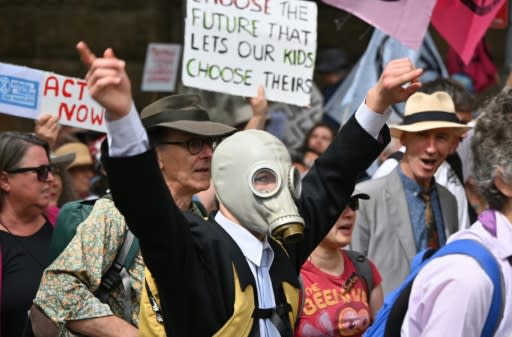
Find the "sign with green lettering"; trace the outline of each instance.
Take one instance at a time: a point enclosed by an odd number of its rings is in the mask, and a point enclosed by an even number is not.
[[[293,0],[188,0],[185,28],[185,40],[182,71],[182,80],[186,86],[236,95],[251,97],[256,95],[258,85],[264,85],[267,99],[297,105],[309,105],[312,91],[312,80],[316,54],[317,32],[317,7],[316,2]]]

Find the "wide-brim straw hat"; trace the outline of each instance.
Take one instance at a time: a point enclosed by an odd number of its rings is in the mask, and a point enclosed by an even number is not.
[[[73,151],[68,153],[63,153],[58,155],[54,153],[50,153],[50,163],[53,165],[60,166],[65,168],[75,160],[76,155]]]
[[[229,135],[236,131],[236,129],[227,125],[220,123],[211,121],[207,111],[200,105],[200,99],[199,95],[186,94],[182,95],[177,95],[167,96],[149,105],[141,111],[141,119],[144,126],[147,130],[157,127],[165,127],[201,136],[210,137],[220,137]]]
[[[390,132],[392,137],[400,138],[403,132],[419,132],[433,129],[446,128],[452,128],[454,133],[461,135],[469,129],[469,126],[460,122],[456,115],[453,101],[448,93],[442,91],[438,91],[431,94],[418,92],[410,96],[405,105],[404,116],[402,124],[390,126]]]
[[[74,153],[75,155],[74,160],[65,167],[69,169],[80,166],[92,166],[93,162],[91,154],[88,147],[84,144],[79,142],[72,142],[63,145],[55,151],[54,155],[59,156],[64,155],[70,153]]]

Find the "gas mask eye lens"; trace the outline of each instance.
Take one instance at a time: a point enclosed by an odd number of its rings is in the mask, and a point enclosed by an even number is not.
[[[273,195],[278,191],[280,182],[277,175],[274,171],[267,168],[257,170],[252,177],[251,188],[255,194],[261,197],[269,197]]]
[[[295,199],[299,199],[301,192],[302,186],[301,179],[301,175],[297,168],[293,166],[290,168],[289,177],[289,188],[292,195]]]

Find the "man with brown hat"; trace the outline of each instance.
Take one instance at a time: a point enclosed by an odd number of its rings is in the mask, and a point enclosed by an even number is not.
[[[121,287],[112,291],[107,303],[103,303],[93,294],[97,289],[105,273],[115,261],[118,253],[121,248],[128,229],[124,219],[110,199],[103,198],[96,202],[88,218],[78,227],[76,235],[66,248],[50,267],[45,271],[34,303],[60,328],[66,327],[64,336],[72,336],[76,334],[91,336],[136,336],[138,326],[143,336],[164,335],[163,326],[158,322],[148,296],[158,298],[156,287],[149,273],[145,276],[144,265],[139,252],[134,264],[128,269],[131,295],[128,301],[131,312],[127,313],[123,305],[125,296]],[[156,148],[158,164],[164,180],[180,210],[194,213],[202,217],[206,216],[200,205],[192,202],[192,197],[195,193],[208,189],[211,177],[211,160],[214,147],[223,138],[236,130],[226,125],[211,121],[205,109],[201,106],[197,95],[176,95],[165,97],[147,106],[141,113],[141,118],[150,142]],[[42,334],[34,331],[37,336],[49,336]],[[141,315],[139,320],[139,302]]]
[[[362,252],[375,262],[383,277],[383,286],[385,294],[398,287],[408,274],[411,260],[423,248],[437,248],[444,245],[448,237],[459,228],[457,213],[457,206],[455,198],[447,189],[436,183],[433,177],[437,169],[455,148],[461,135],[468,130],[467,126],[459,122],[456,116],[453,101],[446,92],[436,92],[430,95],[423,93],[416,93],[407,100],[405,108],[405,116],[402,124],[390,126],[391,136],[397,138],[407,149],[399,166],[386,176],[359,184],[357,188],[371,196],[370,200],[361,202],[356,224],[352,239],[352,249]]]

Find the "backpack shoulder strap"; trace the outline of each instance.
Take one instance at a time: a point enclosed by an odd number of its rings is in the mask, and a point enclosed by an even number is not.
[[[193,206],[194,207],[196,207],[200,214],[203,218],[207,218],[208,217],[208,213],[206,209],[202,203],[198,200],[192,200]]]
[[[124,313],[124,319],[129,322],[131,321],[131,292],[130,277],[128,271],[133,264],[139,250],[139,244],[138,240],[128,228],[126,230],[126,236],[114,262],[103,276],[100,285],[95,293],[95,294],[102,302],[106,302],[111,291],[116,288],[120,284],[122,284],[124,293],[123,303]]]
[[[404,155],[404,153],[400,151],[397,151],[388,156],[388,158],[390,158],[394,159],[399,162],[401,161]]]
[[[408,306],[408,302],[414,279],[423,267],[432,259],[451,254],[462,254],[470,256],[474,258],[488,275],[493,283],[493,292],[491,305],[482,332],[481,337],[492,337],[500,322],[503,314],[505,300],[504,295],[504,286],[501,271],[497,261],[487,248],[477,241],[468,239],[454,240],[432,254],[433,250],[427,251],[425,250],[418,254],[418,265],[411,272],[404,282],[404,286],[390,309],[384,335],[386,337],[399,335]]]
[[[452,254],[464,254],[473,257],[490,278],[493,284],[493,290],[491,306],[484,324],[481,336],[484,337],[492,337],[498,326],[503,316],[503,307],[505,302],[504,298],[503,283],[503,278],[500,267],[495,258],[487,248],[479,242],[475,240],[465,239],[461,239],[452,242],[441,249],[433,256],[436,257]]]
[[[363,279],[366,285],[368,297],[368,300],[370,300],[370,296],[374,286],[372,270],[369,261],[365,255],[359,252],[351,250],[343,250],[347,255],[356,269],[356,271]]]

